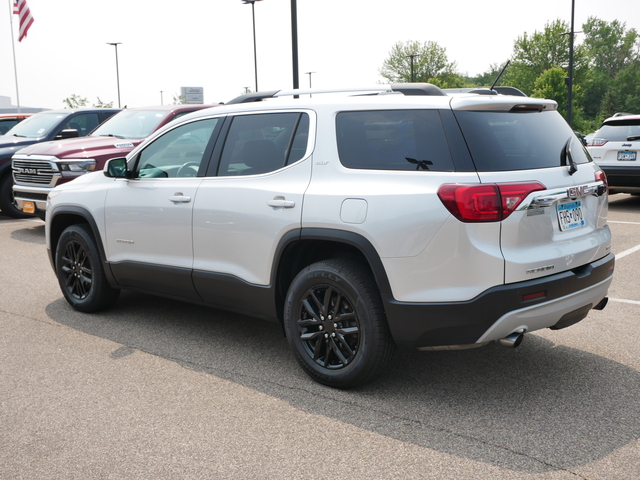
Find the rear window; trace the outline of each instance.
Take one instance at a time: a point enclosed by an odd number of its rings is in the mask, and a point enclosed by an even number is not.
[[[454,167],[438,110],[385,110],[383,111],[363,111],[338,113],[336,123],[337,139],[340,161],[346,168],[361,169],[442,171],[453,171]]]
[[[640,119],[636,119],[632,120],[620,120],[609,122],[601,127],[593,137],[605,139],[609,141],[627,141],[628,137],[636,136],[640,135]]]
[[[548,168],[565,165],[565,146],[569,143],[570,152],[574,161],[579,164],[592,161],[583,145],[559,113],[555,111],[543,112],[516,112],[454,111],[461,128],[474,162],[478,171],[503,171]]]

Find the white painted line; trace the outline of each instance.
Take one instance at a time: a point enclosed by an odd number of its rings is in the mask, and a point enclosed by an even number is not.
[[[640,222],[632,222],[620,221],[616,221],[608,220],[607,224],[608,223],[625,224],[640,225]]]
[[[616,254],[616,259],[620,259],[639,250],[640,250],[640,245],[636,245],[636,246],[622,252],[618,254]]]
[[[629,300],[613,298],[610,297],[609,300],[615,302],[632,304],[636,305],[640,305],[640,301]]]

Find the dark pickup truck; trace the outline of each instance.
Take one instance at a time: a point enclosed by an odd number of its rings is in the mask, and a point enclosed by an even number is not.
[[[64,110],[40,112],[25,119],[13,127],[5,134],[0,137],[0,209],[2,214],[15,218],[22,218],[28,216],[16,208],[12,191],[13,182],[11,166],[11,158],[18,150],[35,143],[86,136],[99,125],[120,110],[116,109],[95,108],[91,109]]]
[[[43,143],[25,148],[13,156],[12,164],[14,181],[13,192],[16,207],[22,214],[37,216],[44,220],[48,193],[56,186],[89,172],[101,170],[107,160],[117,157],[124,157],[136,146],[158,129],[180,116],[200,109],[212,107],[211,105],[193,104],[191,105],[167,105],[131,108],[122,111],[104,123],[85,138],[77,138],[56,142]]]

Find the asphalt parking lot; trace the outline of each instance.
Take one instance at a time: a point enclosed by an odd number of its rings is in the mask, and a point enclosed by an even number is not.
[[[364,479],[640,479],[640,280],[640,197],[617,195],[610,198],[609,219],[617,261],[609,305],[569,329],[528,334],[519,349],[511,350],[497,345],[461,352],[398,351],[390,369],[375,383],[353,391],[336,391],[314,383],[297,366],[278,326],[252,318],[126,291],[114,309],[95,315],[78,314],[63,299],[45,253],[43,223],[39,220],[14,220],[0,216],[0,477],[4,479]]]

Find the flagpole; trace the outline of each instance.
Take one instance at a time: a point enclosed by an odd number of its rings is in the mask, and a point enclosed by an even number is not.
[[[13,26],[12,19],[13,11],[13,7],[12,0],[8,0],[9,4],[10,24],[11,37],[12,45],[13,58],[15,79],[17,108],[17,113],[21,113],[19,94],[18,82],[17,67],[15,49],[15,44]]]

